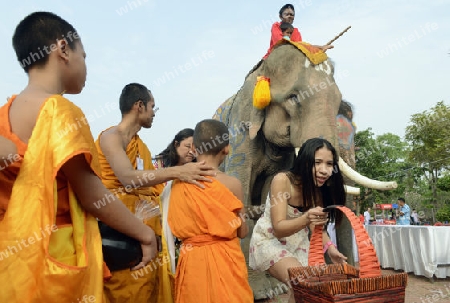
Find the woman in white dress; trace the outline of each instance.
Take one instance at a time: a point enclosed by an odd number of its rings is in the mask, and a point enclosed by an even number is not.
[[[334,204],[339,205],[345,205],[345,194],[342,176],[338,167],[338,157],[335,149],[326,139],[314,138],[306,141],[302,146],[294,162],[292,169],[286,172],[280,172],[273,178],[264,213],[258,221],[254,228],[250,244],[249,259],[249,266],[255,270],[266,271],[280,281],[289,285],[288,267],[308,266],[309,236],[309,231],[313,229],[316,224],[325,226],[328,221],[328,213],[323,211],[323,207]],[[324,227],[323,236],[324,253],[327,252],[333,263],[344,263],[347,258],[338,251],[335,245],[331,241]],[[295,302],[291,290],[289,302]]]

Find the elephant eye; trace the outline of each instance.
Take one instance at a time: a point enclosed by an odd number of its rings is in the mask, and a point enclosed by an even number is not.
[[[291,94],[289,97],[291,103],[295,104],[297,104],[295,105],[300,104],[300,102],[296,94]]]

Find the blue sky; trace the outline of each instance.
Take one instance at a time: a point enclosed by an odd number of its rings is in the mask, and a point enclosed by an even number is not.
[[[186,127],[193,128],[198,121],[212,117],[217,107],[240,88],[247,73],[266,52],[269,44],[271,23],[278,21],[278,9],[287,2],[275,0],[219,1],[172,1],[172,7],[163,1],[147,0],[78,1],[67,4],[62,1],[24,1],[2,3],[0,60],[1,74],[0,90],[4,98],[20,91],[27,84],[27,78],[16,59],[11,43],[12,34],[19,21],[28,14],[37,10],[51,11],[63,17],[74,25],[82,39],[87,55],[88,73],[86,87],[80,95],[65,95],[82,108],[89,120],[94,138],[104,129],[120,121],[118,99],[123,86],[131,82],[140,82],[151,89],[159,109],[152,128],[139,133],[154,155],[164,149],[177,132]],[[334,43],[335,48],[326,53],[336,62],[336,81],[344,98],[355,106],[354,120],[361,131],[371,126],[376,134],[391,133],[403,136],[411,115],[429,109],[439,101],[450,102],[450,1],[360,0],[297,0],[291,2],[296,8],[295,26],[299,28],[304,41],[316,44],[324,44],[348,26],[353,26],[346,34]],[[179,67],[189,63],[190,69]]]

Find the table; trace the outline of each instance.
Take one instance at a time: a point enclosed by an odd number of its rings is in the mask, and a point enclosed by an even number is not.
[[[368,225],[366,228],[375,248],[380,264],[382,268],[392,268],[396,270],[402,270],[406,272],[412,272],[416,275],[421,275],[432,279],[434,275],[438,278],[444,278],[450,275],[450,227],[446,226],[381,225]]]

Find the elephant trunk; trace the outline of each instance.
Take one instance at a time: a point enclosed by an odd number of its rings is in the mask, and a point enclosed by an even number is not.
[[[365,187],[380,190],[391,190],[397,188],[397,183],[394,181],[389,182],[373,180],[366,177],[353,170],[352,168],[348,166],[342,158],[339,158],[339,167],[342,173],[343,174],[356,183]]]

